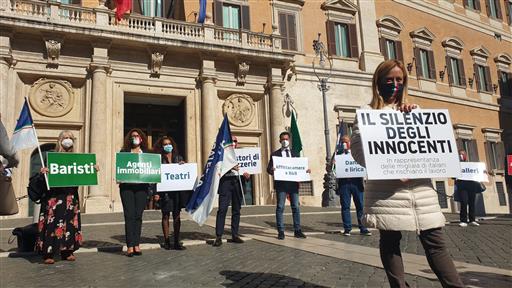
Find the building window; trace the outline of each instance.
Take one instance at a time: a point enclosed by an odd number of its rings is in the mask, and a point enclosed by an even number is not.
[[[310,181],[306,182],[301,182],[299,186],[299,196],[313,196],[314,194],[313,187],[313,181]]]
[[[221,1],[214,1],[214,19],[215,25],[220,26],[231,29],[237,29],[250,30],[250,22],[249,5],[238,5],[234,3],[228,3]]]
[[[464,0],[464,5],[465,7],[470,9],[479,11],[480,9],[480,5],[479,0]]]
[[[509,25],[512,25],[512,1],[508,1],[505,3],[507,16]]]
[[[385,42],[386,47],[386,51],[387,59],[396,59],[396,52],[395,41],[390,40],[386,39]]]
[[[438,197],[438,201],[441,208],[444,209],[448,208],[448,204],[446,192],[445,182],[443,181],[436,181],[436,189]]]
[[[231,5],[223,5],[222,9],[223,15],[223,27],[228,28],[235,29],[239,29],[240,27],[240,8],[239,6]]]
[[[500,3],[498,2],[501,0],[486,0],[487,11],[487,15],[492,18],[498,19],[502,19]]]
[[[504,143],[502,142],[488,141],[485,143],[486,149],[486,153],[488,164],[488,170],[504,170],[505,152],[504,147]]]
[[[436,80],[436,74],[434,58],[432,51],[420,48],[415,48],[415,52],[417,73],[418,76],[424,79],[431,79]]]
[[[475,69],[475,78],[478,92],[492,92],[492,87],[490,75],[490,71],[489,67],[478,64],[475,64],[474,71]]]
[[[358,58],[359,53],[358,49],[356,28],[356,24],[344,23],[340,23],[332,21],[327,21],[326,26],[327,26],[328,50],[329,55],[351,58]]]
[[[499,78],[498,83],[499,81],[500,96],[503,97],[512,97],[512,73],[508,73],[504,71],[498,71]]]
[[[350,55],[349,50],[349,45],[348,26],[345,24],[336,23],[335,26],[335,38],[336,52],[336,56],[347,57],[351,56]]]
[[[149,17],[158,17],[173,18],[174,10],[176,3],[176,1],[168,0],[133,0],[132,6],[133,12],[139,14]],[[111,4],[114,1],[110,1]],[[75,1],[77,0],[70,0]]]
[[[475,139],[458,138],[456,141],[457,142],[457,146],[459,150],[462,149],[466,152],[468,159],[469,162],[479,162],[479,158],[478,151],[477,143]]]
[[[403,55],[402,42],[398,39],[400,39],[400,34],[403,28],[403,26],[400,21],[392,16],[386,16],[376,21],[379,32],[379,40],[381,53],[386,60],[393,59],[399,60],[403,62]]]
[[[290,13],[278,12],[279,29],[282,39],[281,46],[282,44],[282,49],[287,50],[298,51],[297,42],[296,19],[296,14]]]
[[[447,68],[449,79],[449,81],[450,85],[459,86],[466,86],[465,76],[464,69],[463,61],[464,60],[453,57],[447,56]]]

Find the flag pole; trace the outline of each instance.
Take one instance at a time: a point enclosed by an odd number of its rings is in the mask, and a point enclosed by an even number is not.
[[[247,206],[244,193],[243,187],[240,177],[240,173],[238,169],[237,171],[238,177],[237,177],[239,181],[240,186],[243,200],[244,206]]]
[[[32,127],[34,134],[36,138],[37,143],[37,147],[41,163],[42,167],[42,168],[46,168],[43,158],[42,153],[39,142],[37,133],[34,125],[32,120]],[[46,173],[44,173],[45,182],[46,184],[47,190],[50,190],[48,179]],[[28,99],[26,96],[25,99],[27,102],[28,104]],[[28,107],[29,113],[31,114],[30,109],[30,107]],[[31,120],[32,118],[32,116],[30,115]]]

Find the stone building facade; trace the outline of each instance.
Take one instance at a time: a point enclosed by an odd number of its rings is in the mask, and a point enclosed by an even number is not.
[[[486,213],[509,213],[509,206],[503,167],[499,166],[502,143],[510,143],[511,112],[509,82],[499,82],[496,76],[512,72],[510,14],[505,13],[508,1],[495,1],[501,5],[501,18],[486,15],[484,3],[479,10],[466,8],[468,1],[428,0],[401,1],[332,0],[320,1],[288,0],[208,0],[206,24],[197,24],[198,1],[165,1],[135,0],[132,14],[117,22],[110,2],[88,0],[59,2],[23,0],[0,0],[0,113],[8,131],[12,132],[24,97],[28,97],[43,150],[51,149],[60,131],[66,129],[74,131],[78,151],[96,153],[100,168],[99,185],[81,189],[83,210],[87,213],[118,211],[122,209],[114,173],[115,152],[120,150],[125,132],[133,127],[143,128],[152,143],[161,135],[170,134],[175,138],[186,161],[203,164],[209,152],[224,112],[228,115],[233,132],[244,147],[261,147],[263,164],[278,146],[278,134],[290,125],[290,111],[296,112],[304,146],[303,154],[310,159],[312,182],[303,184],[300,192],[302,205],[321,205],[326,151],[322,95],[318,89],[318,77],[328,77],[327,110],[331,148],[336,140],[337,126],[342,119],[348,133],[355,117],[355,109],[371,100],[371,77],[376,66],[386,58],[400,58],[410,69],[410,100],[426,108],[449,108],[460,143],[477,151],[476,158],[496,165],[483,201]],[[249,190],[252,205],[275,204],[271,178],[264,172],[253,176]],[[34,151],[25,150],[20,153],[21,162],[13,177],[17,195],[23,195],[30,174],[37,170],[38,158]],[[311,68],[316,56],[311,43],[318,38],[324,44],[333,68]],[[465,76],[454,86],[451,70],[443,69],[448,56],[464,61]],[[452,181],[445,179],[434,179],[436,187],[452,194]],[[26,199],[20,201],[20,217],[32,214],[31,203]],[[491,75],[490,81],[479,81],[472,75],[474,67],[484,75]],[[419,53],[436,66],[421,70]],[[441,197],[447,211],[457,210],[452,202]]]

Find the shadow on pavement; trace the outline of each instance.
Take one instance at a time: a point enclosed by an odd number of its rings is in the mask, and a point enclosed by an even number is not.
[[[309,226],[307,226],[301,225],[301,230],[304,232],[324,232],[320,229],[316,229]],[[294,229],[293,224],[285,223],[284,226],[285,231],[294,231]],[[270,221],[264,221],[265,224],[269,226],[269,228],[273,228],[276,229],[277,225],[276,226],[276,222]],[[277,232],[276,233],[277,235]]]
[[[316,287],[324,288],[328,287],[304,281],[300,279],[278,274],[270,273],[266,273],[248,272],[228,270],[225,270],[218,273],[223,276],[229,281],[233,283],[221,283],[225,287],[244,287],[250,284],[254,285],[257,283],[265,286],[266,287]]]

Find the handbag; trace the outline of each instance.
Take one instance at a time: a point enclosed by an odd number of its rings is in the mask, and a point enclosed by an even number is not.
[[[4,175],[0,175],[0,216],[13,215],[18,213],[19,211],[18,205],[16,199],[11,177],[6,176]]]
[[[478,188],[479,188],[477,192],[477,193],[481,193],[485,191],[486,189],[485,183],[484,185],[482,182],[479,182],[479,184]]]
[[[38,223],[34,223],[25,226],[16,228],[12,231],[12,235],[17,238],[17,252],[31,252],[35,251],[36,241],[39,234],[38,227]]]
[[[27,188],[27,193],[30,199],[34,202],[38,204],[42,202],[40,201],[45,198],[48,193],[44,177],[43,175],[38,173],[29,178],[29,184]]]

